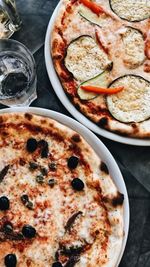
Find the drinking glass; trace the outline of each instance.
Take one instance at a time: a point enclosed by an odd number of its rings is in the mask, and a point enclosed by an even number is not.
[[[9,38],[14,32],[19,30],[21,26],[21,20],[20,20],[18,12],[17,12],[15,0],[0,0],[0,39],[7,38]]]
[[[10,39],[1,39],[0,42],[0,103],[11,107],[14,106],[28,106],[31,102],[37,98],[36,89],[37,78],[36,77],[36,68],[34,59],[30,51],[21,43],[17,41]]]

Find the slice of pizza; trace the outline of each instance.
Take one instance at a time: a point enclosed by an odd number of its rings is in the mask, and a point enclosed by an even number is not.
[[[60,79],[65,92],[76,108],[93,121],[100,127],[121,135],[139,138],[150,138],[150,108],[149,104],[150,98],[150,7],[147,1],[137,2],[133,0],[124,2],[119,0],[98,0],[94,1],[88,0],[65,0],[61,2],[55,22],[51,38],[51,51],[54,65]]]
[[[89,267],[93,266],[98,267],[115,267],[122,249],[124,234],[123,206],[124,196],[117,189],[111,178],[107,167],[96,154],[86,141],[77,133],[65,126],[51,119],[27,113],[0,114],[0,155],[1,159],[0,164],[0,267],[15,267],[68,267],[72,266],[79,267]]]

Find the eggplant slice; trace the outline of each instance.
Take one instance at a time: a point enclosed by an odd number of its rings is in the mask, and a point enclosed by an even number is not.
[[[108,67],[111,63],[111,62],[108,58],[107,54],[101,49],[94,39],[90,36],[84,35],[76,39],[71,42],[67,49],[67,54],[64,62],[67,69],[73,74],[74,78],[80,82],[83,82],[94,77],[99,74]]]
[[[86,90],[81,89],[81,86],[97,86],[107,88],[109,84],[109,76],[110,72],[111,71],[107,70],[105,71],[93,78],[85,82],[80,85],[77,92],[80,99],[83,100],[91,100],[97,97],[98,96],[100,95],[95,93],[84,91]]]
[[[107,26],[110,20],[110,18],[109,18],[104,14],[102,14],[98,16],[88,8],[83,5],[81,5],[79,9],[79,15],[91,23],[101,27],[106,26]]]
[[[123,91],[122,91],[117,94],[111,95],[106,97],[107,104],[109,111],[115,119],[124,123],[139,122],[141,122],[147,120],[150,116],[150,82],[139,76],[133,75],[126,75],[115,80],[110,86],[111,87],[115,87],[124,86],[124,87]]]
[[[126,1],[120,0],[109,0],[110,2],[110,6],[113,12],[121,18],[128,21],[133,22],[138,22],[146,19],[150,17],[150,7],[149,0],[140,1],[136,0],[124,0]]]
[[[142,64],[144,64],[143,63],[145,59],[144,46],[145,48],[144,38],[142,32],[134,28],[130,27],[126,27],[126,30],[123,35],[122,33],[122,37],[124,52],[123,61],[127,68],[132,69],[136,68]]]

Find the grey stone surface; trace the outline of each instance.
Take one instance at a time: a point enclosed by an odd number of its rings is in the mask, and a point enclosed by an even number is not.
[[[130,200],[131,218],[129,237],[126,249],[121,263],[119,267],[150,267],[150,192],[150,163],[149,148],[139,147],[135,147],[124,145],[108,140],[104,138],[100,138],[108,148],[115,158],[122,172],[127,188]],[[38,99],[32,103],[32,106],[36,106],[54,110],[65,114],[71,116],[59,101],[49,81],[46,71],[44,57],[44,43],[47,26],[51,15],[58,1],[59,0],[16,0],[17,4],[23,23],[22,29],[18,32],[14,34],[12,38],[20,41],[26,45],[33,53],[36,61],[37,66],[38,86],[37,90],[38,94]],[[4,106],[0,105],[1,109]]]

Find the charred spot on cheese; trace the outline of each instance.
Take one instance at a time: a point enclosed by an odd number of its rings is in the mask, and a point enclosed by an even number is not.
[[[142,1],[128,0],[124,1],[120,0],[109,0],[111,9],[112,9],[115,14],[116,14],[121,18],[128,21],[135,22],[141,21],[146,19],[150,17],[150,6],[146,0]]]
[[[77,143],[81,141],[80,135],[76,134],[74,134],[71,139],[75,142]]]
[[[123,205],[124,199],[124,195],[119,192],[118,191],[116,196],[112,198],[111,196],[103,196],[102,198],[103,202],[114,207],[120,206]]]
[[[109,111],[112,115],[113,117],[119,121],[126,123],[137,122],[141,122],[147,120],[150,116],[150,82],[139,76],[133,75],[126,75],[115,80],[110,86],[110,87],[114,87],[123,86],[124,88],[122,91],[114,95],[107,96],[106,101],[107,99],[107,104]]]
[[[107,165],[103,162],[101,162],[100,167],[100,169],[101,171],[107,173],[105,174],[109,174],[109,171]]]
[[[76,39],[71,42],[67,49],[67,54],[65,60],[65,65],[68,70],[72,73],[75,79],[82,82],[92,78],[93,77],[94,77],[100,73],[107,68],[107,66],[111,63],[109,59],[108,60],[108,55],[103,51],[92,37],[84,35]]]
[[[102,117],[97,124],[99,124],[97,125],[103,128],[105,128],[108,124],[108,118],[106,117]]]
[[[21,166],[25,166],[26,162],[26,160],[22,158],[19,159],[19,163]]]
[[[24,115],[27,120],[31,121],[33,117],[33,115],[29,113],[25,113],[25,115]]]
[[[112,205],[115,207],[119,206],[117,205],[122,205],[124,201],[124,195],[119,192],[118,191],[116,198],[115,196],[112,200]]]
[[[8,165],[4,167],[0,172],[0,184],[2,182],[4,178],[7,174],[10,167],[10,165]]]
[[[4,121],[1,115],[0,119],[0,123],[1,125]]]
[[[124,33],[122,34],[123,48],[124,51],[123,56],[123,61],[126,66],[127,67],[131,69],[137,68],[138,66],[142,65],[145,59],[144,46],[145,46],[144,42],[144,38],[142,32],[134,28],[130,27],[126,27],[126,29]]]
[[[65,230],[68,231],[69,231],[75,222],[75,221],[78,217],[78,216],[82,215],[82,212],[80,211],[75,213],[68,219],[68,220],[65,226]]]

